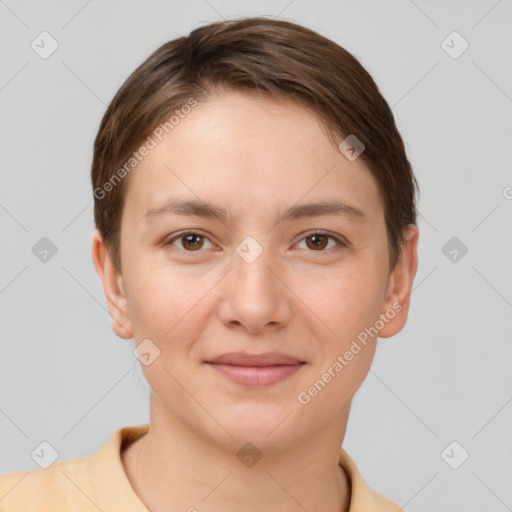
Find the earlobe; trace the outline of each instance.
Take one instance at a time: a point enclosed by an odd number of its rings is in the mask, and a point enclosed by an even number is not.
[[[128,304],[124,288],[122,275],[116,271],[112,264],[110,256],[104,243],[100,232],[96,229],[92,238],[92,259],[97,272],[102,282],[109,312],[112,319],[112,327],[114,332],[122,339],[129,339],[133,338],[133,332],[128,310]]]
[[[406,324],[409,308],[413,282],[416,274],[418,262],[417,253],[417,246],[419,235],[419,231],[416,225],[408,225],[404,243],[401,249],[400,259],[390,277],[388,292],[381,315],[386,316],[387,321],[384,326],[379,332],[379,337],[384,338],[390,337],[401,331]]]

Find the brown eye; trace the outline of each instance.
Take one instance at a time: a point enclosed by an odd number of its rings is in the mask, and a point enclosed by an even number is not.
[[[327,241],[328,237],[324,235],[314,235],[306,237],[306,240],[310,240],[311,242],[312,243],[307,243],[308,247],[314,249],[324,249],[327,245]]]
[[[305,236],[302,240],[305,240],[307,249],[318,252],[327,252],[331,249],[337,249],[348,245],[340,239],[328,233],[322,232],[311,232]],[[329,240],[335,241],[335,245],[327,248],[329,244]]]
[[[193,234],[189,234],[189,235],[182,236],[180,239],[182,242],[184,248],[189,249],[195,250],[200,249],[203,245],[204,241],[202,239],[202,235]]]
[[[195,232],[186,232],[174,237],[168,241],[165,245],[176,247],[178,249],[182,249],[188,252],[200,252],[204,246],[205,240],[209,240],[205,236]],[[180,246],[175,246],[176,242],[179,242]]]

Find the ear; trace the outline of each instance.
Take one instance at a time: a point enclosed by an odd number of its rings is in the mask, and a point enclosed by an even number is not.
[[[416,274],[418,262],[417,253],[417,246],[419,235],[419,231],[417,226],[410,224],[407,229],[404,243],[401,248],[400,258],[390,277],[385,302],[381,311],[381,318],[384,314],[387,320],[383,328],[379,330],[378,336],[382,338],[390,337],[396,334],[402,330],[406,323],[407,319],[413,282]]]
[[[133,331],[128,312],[128,303],[125,295],[122,276],[113,266],[107,249],[100,233],[96,228],[92,238],[92,259],[97,272],[102,282],[109,312],[112,318],[112,326],[113,330],[120,338],[127,339],[133,338]]]

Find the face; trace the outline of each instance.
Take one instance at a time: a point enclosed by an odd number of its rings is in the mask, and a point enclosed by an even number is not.
[[[411,250],[392,275],[389,271],[386,230],[382,203],[375,180],[360,158],[351,162],[330,142],[324,129],[314,114],[295,104],[242,93],[224,92],[198,104],[132,171],[123,212],[121,234],[122,275],[116,275],[107,259],[94,258],[104,284],[117,335],[135,341],[156,357],[149,365],[140,365],[152,390],[152,404],[162,416],[224,446],[241,446],[249,439],[259,447],[269,449],[303,440],[326,428],[344,429],[351,400],[369,370],[377,341],[364,330],[377,327],[382,338],[396,334],[405,323],[409,289],[416,270],[415,253],[416,232],[412,232]],[[231,352],[246,354],[279,353],[292,359],[286,365],[249,368],[234,364],[211,364],[214,359]]]

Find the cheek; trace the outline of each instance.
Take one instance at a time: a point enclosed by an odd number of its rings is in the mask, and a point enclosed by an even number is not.
[[[183,393],[179,385],[173,380],[172,375],[180,382],[184,381],[182,373],[185,369],[183,363],[189,356],[190,351],[203,332],[211,312],[211,306],[206,293],[214,284],[215,280],[210,284],[208,278],[195,277],[187,273],[169,269],[147,267],[144,272],[138,272],[130,284],[130,313],[136,344],[148,339],[159,349],[159,356],[149,365],[140,365],[145,377],[152,389],[162,396]]]
[[[204,265],[183,265],[171,264],[162,252],[156,255],[148,251],[138,251],[127,265],[126,271],[128,278],[129,302],[129,313],[133,328],[135,340],[139,342],[144,339],[149,338],[159,347],[163,355],[168,358],[179,352],[187,351],[195,340],[199,339],[211,313],[213,296],[220,278],[218,269],[206,269]]]
[[[309,303],[314,304],[311,308],[330,329],[322,329],[323,334],[317,337],[317,360],[308,377],[303,383],[299,403],[305,405],[307,413],[313,418],[328,411],[332,414],[336,414],[348,404],[364,380],[369,370],[375,353],[377,337],[373,337],[365,330],[373,326],[378,318],[382,304],[382,276],[375,266],[367,265],[362,269],[338,273],[330,278],[328,284],[317,289],[318,293],[309,295]],[[312,281],[303,281],[303,289],[311,288]]]
[[[359,334],[362,330],[375,322],[379,315],[382,306],[384,285],[382,273],[377,264],[370,261],[367,261],[360,265],[351,265],[333,272],[319,280],[311,276],[301,281],[301,288],[305,304],[311,304],[311,308],[324,322],[331,329],[326,331],[327,340],[331,340],[332,349],[341,348]]]

